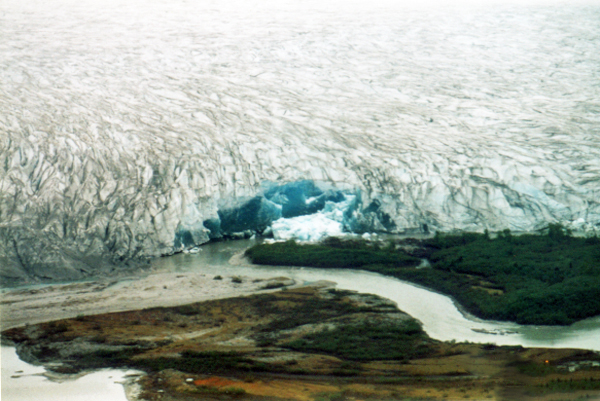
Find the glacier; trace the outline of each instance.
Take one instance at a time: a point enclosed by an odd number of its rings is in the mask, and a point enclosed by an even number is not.
[[[402,2],[342,2],[338,0],[297,2],[175,1],[58,0],[53,2],[4,0],[0,17],[0,182],[0,276],[3,284],[112,275],[145,266],[148,258],[168,255],[214,240],[260,234],[311,239],[339,232],[415,233],[442,230],[536,230],[553,221],[586,233],[600,230],[600,23],[600,7],[593,4],[475,6],[467,8],[408,7]],[[315,229],[305,230],[310,215]]]
[[[271,230],[273,237],[277,240],[285,240],[296,239],[302,241],[318,241],[329,236],[341,236],[346,233],[353,232],[348,223],[349,221],[348,217],[357,212],[356,209],[355,195],[344,195],[340,194],[333,200],[326,200],[322,207],[318,211],[288,218],[281,218],[273,222],[271,226]],[[311,206],[318,203],[319,198],[310,198],[306,200],[306,204]]]

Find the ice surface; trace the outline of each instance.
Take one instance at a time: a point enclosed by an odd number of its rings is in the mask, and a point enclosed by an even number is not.
[[[496,229],[533,230],[557,220],[580,229],[590,230],[600,225],[600,51],[599,5],[501,5],[465,8],[409,7],[403,2],[282,1],[152,1],[74,0],[38,1],[3,0],[0,16],[0,265],[3,282],[28,279],[68,279],[121,268],[142,258],[171,253],[209,239],[218,225],[223,202],[252,199],[268,190],[262,183],[316,182],[359,194],[361,206],[345,217],[351,231],[406,230]],[[299,217],[319,194],[296,198],[281,191],[274,196],[288,217]],[[363,214],[372,203],[376,210]]]
[[[345,213],[353,204],[356,197],[348,194],[342,202],[336,202],[327,201],[324,208],[316,213],[312,214],[289,218],[281,218],[273,222],[271,228],[274,239],[281,240],[296,239],[302,241],[318,241],[329,236],[340,236],[349,231],[347,225]]]
[[[349,233],[371,231],[379,231],[392,232],[385,224],[388,217],[380,211],[380,203],[373,202],[366,207],[362,204],[360,194],[353,194],[349,191],[334,190],[307,180],[280,185],[264,183],[264,192],[252,198],[241,198],[222,200],[219,206],[218,217],[206,220],[202,226],[208,233],[209,238],[249,238],[256,235],[273,236],[277,239],[298,239],[304,241],[317,241],[326,236],[341,235],[345,232]],[[205,241],[194,241],[194,230],[180,228],[176,233],[175,246],[183,249],[190,248]]]
[[[276,221],[272,224],[272,231],[275,239],[280,240],[296,239],[302,241],[317,241],[328,236],[338,236],[343,235],[343,228],[341,223],[328,218],[320,213],[316,214],[296,217],[287,219],[283,218]]]

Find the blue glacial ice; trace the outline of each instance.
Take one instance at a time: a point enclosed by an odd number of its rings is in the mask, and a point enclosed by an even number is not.
[[[394,227],[389,216],[380,210],[380,203],[373,201],[367,207],[363,207],[359,191],[342,190],[308,180],[281,184],[263,183],[264,191],[260,194],[250,198],[242,198],[223,200],[215,218],[205,220],[201,226],[210,239],[233,238],[246,238],[256,235],[271,236],[277,239],[297,239],[303,241],[317,241],[327,236],[339,236],[345,233],[390,232]],[[182,249],[187,249],[203,242],[193,242],[194,232],[180,227],[176,233],[176,243]],[[199,229],[197,224],[193,229]]]

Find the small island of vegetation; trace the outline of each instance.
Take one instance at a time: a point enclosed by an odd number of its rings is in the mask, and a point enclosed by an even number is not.
[[[452,296],[469,312],[480,318],[516,322],[521,324],[566,325],[600,314],[600,239],[596,236],[586,238],[573,236],[571,232],[558,224],[552,224],[541,234],[513,235],[508,229],[491,236],[487,231],[483,233],[437,234],[433,238],[421,240],[411,239],[382,242],[350,239],[329,238],[318,244],[301,244],[291,241],[257,245],[247,250],[246,254],[253,263],[259,264],[332,268],[349,268],[369,270],[425,286]],[[432,266],[425,268],[418,265],[426,258]]]

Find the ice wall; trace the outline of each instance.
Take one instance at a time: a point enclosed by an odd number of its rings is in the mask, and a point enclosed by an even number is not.
[[[99,273],[111,274],[145,258],[168,254],[217,237],[267,229],[268,222],[297,217],[328,202],[306,188],[301,194],[281,185],[304,181],[328,185],[333,192],[355,193],[358,204],[344,218],[351,231],[453,230],[509,229],[527,231],[557,220],[590,230],[600,223],[600,89],[598,78],[600,28],[598,7],[523,7],[458,10],[407,10],[393,2],[249,2],[117,1],[59,0],[52,2],[5,0],[0,18],[0,177],[0,273],[4,283],[17,280],[77,278]]]

